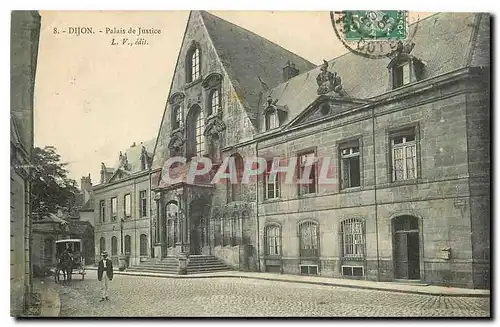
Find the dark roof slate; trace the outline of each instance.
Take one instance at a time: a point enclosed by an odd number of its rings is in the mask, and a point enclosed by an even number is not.
[[[283,69],[289,60],[301,72],[307,71],[317,66],[305,59],[254,33],[205,11],[200,11],[204,24],[216,51],[243,105],[247,111],[256,112],[262,88],[259,76],[270,88],[283,82]]]

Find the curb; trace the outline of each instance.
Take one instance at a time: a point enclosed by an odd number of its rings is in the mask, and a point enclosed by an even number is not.
[[[326,286],[337,287],[372,290],[401,293],[438,296],[445,297],[470,297],[481,298],[490,297],[490,292],[486,293],[452,293],[427,290],[414,290],[390,288],[386,288],[375,285],[371,286],[339,283],[323,281],[301,280],[294,280],[277,278],[260,276],[234,275],[229,274],[225,275],[179,275],[157,274],[153,274],[136,272],[116,271],[114,275],[121,275],[145,277],[167,278],[176,279],[199,279],[203,278],[207,279],[212,278],[237,278],[273,281],[294,283],[311,284]],[[90,268],[89,270],[98,270]]]

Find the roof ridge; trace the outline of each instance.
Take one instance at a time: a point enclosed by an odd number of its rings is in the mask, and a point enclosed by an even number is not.
[[[319,67],[320,66],[316,65],[317,66],[307,71],[302,72],[286,81],[275,86],[270,88],[267,92],[269,92],[296,78],[297,78],[302,75],[310,72]],[[353,54],[354,53],[350,50],[346,48],[346,52],[327,60],[329,64],[333,61],[337,60],[342,57],[349,54]],[[415,22],[411,23],[408,27],[412,26],[418,23],[428,19],[442,13],[443,12],[437,12],[425,17],[422,19]]]
[[[213,17],[226,23],[236,27],[239,29],[243,30],[248,33],[258,37],[259,38],[263,39],[270,43],[295,56],[299,57],[308,63],[316,67],[318,66],[307,59],[298,54],[287,49],[273,41],[272,41],[261,35],[251,31],[241,26],[224,19],[207,11],[203,10],[198,11],[201,15],[202,19],[205,23],[204,19],[203,14],[207,14]],[[209,35],[211,34],[207,31]]]

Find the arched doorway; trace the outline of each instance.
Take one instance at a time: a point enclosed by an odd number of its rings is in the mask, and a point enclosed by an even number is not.
[[[392,219],[393,241],[394,278],[398,279],[420,279],[420,246],[419,225],[418,218],[411,216],[405,215]]]

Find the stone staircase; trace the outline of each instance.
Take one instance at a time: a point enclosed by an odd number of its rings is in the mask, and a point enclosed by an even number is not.
[[[187,274],[194,274],[205,273],[230,270],[221,260],[220,260],[214,256],[206,255],[192,255],[188,257],[187,270]],[[158,261],[150,261],[144,262],[138,265],[132,266],[127,269],[128,272],[146,272],[155,273],[174,274],[178,274],[179,268],[179,264],[177,258],[172,256],[168,256]]]

